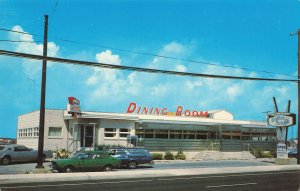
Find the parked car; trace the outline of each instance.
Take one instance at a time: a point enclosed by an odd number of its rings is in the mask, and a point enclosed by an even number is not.
[[[297,158],[297,153],[298,155],[297,149],[293,149],[288,152],[288,157],[291,158]]]
[[[116,149],[110,149],[107,151],[109,155],[110,155],[121,160],[121,166],[126,166],[131,169],[134,169],[138,167],[136,166],[143,164],[154,165],[154,162],[152,156],[149,152],[149,151],[143,148],[118,148]]]
[[[113,157],[112,157],[105,152],[103,151],[82,151],[75,153],[71,158],[61,159],[56,159],[51,162],[51,166],[53,170],[60,172],[64,172],[83,171],[90,171],[101,170],[110,171],[114,168],[119,168],[121,162],[122,161]]]
[[[12,162],[26,162],[37,161],[38,155],[38,150],[35,150],[22,145],[14,144],[8,144],[4,145],[0,145],[0,160],[3,165],[7,165],[11,163]],[[43,161],[45,161],[46,158],[52,158],[52,154],[54,154],[50,151],[44,151],[43,157]]]

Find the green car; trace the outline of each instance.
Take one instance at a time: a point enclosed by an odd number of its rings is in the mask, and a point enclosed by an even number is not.
[[[75,154],[70,158],[64,159],[57,159],[52,161],[51,164],[52,170],[60,172],[64,172],[83,171],[92,171],[99,170],[110,171],[114,168],[119,168],[121,162],[122,161],[113,157],[112,157],[105,152],[99,151],[82,151]]]

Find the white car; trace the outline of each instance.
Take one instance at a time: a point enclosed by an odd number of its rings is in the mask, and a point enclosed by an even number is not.
[[[15,144],[9,144],[7,145],[0,145],[0,160],[3,165],[7,165],[11,163],[12,162],[26,162],[37,161],[38,155],[38,150],[31,149],[26,147],[26,146]],[[53,154],[52,153],[51,151],[44,151],[43,158],[44,161],[47,158],[51,158]]]

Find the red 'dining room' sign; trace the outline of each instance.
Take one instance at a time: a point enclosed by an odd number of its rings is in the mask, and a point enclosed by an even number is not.
[[[74,97],[68,97],[69,104],[67,106],[67,111],[70,113],[81,113],[80,105],[80,101]]]
[[[192,111],[187,109],[186,111],[182,106],[178,106],[176,110],[176,112],[170,112],[169,113],[168,108],[151,107],[137,106],[138,105],[134,102],[131,102],[128,107],[127,109],[127,113],[133,113],[147,115],[169,115],[170,113],[174,113],[174,116],[178,116],[203,117],[208,117],[208,113],[207,111],[203,112],[204,111],[198,111],[194,110]]]

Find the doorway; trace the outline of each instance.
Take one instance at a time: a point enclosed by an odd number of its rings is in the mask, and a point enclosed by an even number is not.
[[[92,125],[82,125],[80,129],[80,136],[81,134],[80,141],[80,147],[87,147],[94,148],[95,144],[95,126],[94,124]]]

